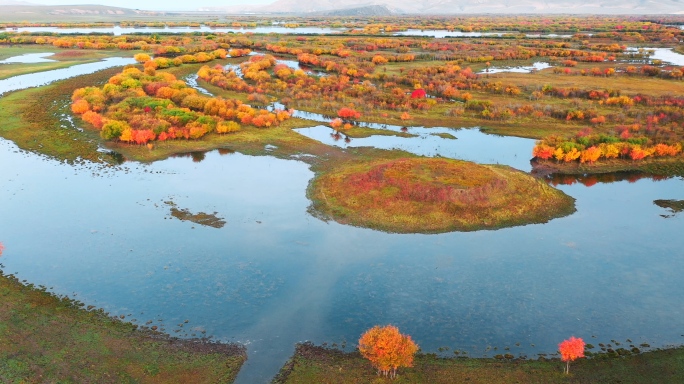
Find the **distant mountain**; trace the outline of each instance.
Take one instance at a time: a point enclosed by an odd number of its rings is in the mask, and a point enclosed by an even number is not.
[[[0,0],[0,6],[11,5],[16,5],[29,6],[38,5],[36,4],[25,1],[11,0]]]
[[[245,10],[262,13],[294,13],[301,14],[345,11],[352,9],[362,9],[377,6],[383,6],[392,12],[416,14],[481,14],[485,13],[500,14],[520,14],[535,13],[560,14],[684,14],[684,0],[582,0],[309,0],[305,1],[297,0],[278,0],[273,3],[265,6],[251,6]],[[230,7],[230,11],[238,11],[239,7]]]
[[[32,4],[25,2],[6,0],[0,0],[2,7],[0,11],[0,21],[21,21],[25,20],[38,21],[71,21],[88,19],[90,21],[102,20],[131,19],[140,16],[148,16],[165,15],[167,12],[161,12],[137,10],[99,5],[69,5],[49,6]]]
[[[397,14],[384,5],[370,5],[368,6],[358,7],[343,9],[338,9],[330,11],[325,11],[320,13],[321,15],[328,16],[389,16]]]

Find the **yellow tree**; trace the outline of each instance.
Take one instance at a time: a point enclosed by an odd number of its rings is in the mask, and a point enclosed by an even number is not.
[[[396,377],[397,368],[402,367],[412,367],[414,356],[419,347],[412,341],[410,336],[401,334],[396,326],[389,325],[382,327],[376,326],[365,332],[361,337],[359,341],[359,350],[362,355],[369,360],[374,367],[378,370],[378,374],[383,373],[384,376]]]

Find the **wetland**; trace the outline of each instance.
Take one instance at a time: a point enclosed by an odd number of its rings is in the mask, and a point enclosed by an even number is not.
[[[613,341],[663,348],[682,344],[680,303],[684,292],[679,283],[684,268],[681,153],[639,164],[633,159],[598,160],[596,164],[547,161],[547,167],[534,166],[533,150],[549,134],[576,135],[591,126],[594,134],[613,134],[619,127],[644,119],[639,129],[627,129],[632,139],[643,133],[649,140],[667,140],[668,146],[681,142],[681,122],[676,115],[681,81],[655,76],[591,77],[553,72],[558,60],[529,73],[483,73],[484,61],[461,61],[463,69],[470,63],[482,89],[460,90],[460,95],[425,108],[405,94],[416,86],[390,84],[405,87],[396,97],[413,102],[406,119],[386,103],[377,111],[349,98],[319,104],[263,85],[262,99],[259,92],[240,91],[201,77],[201,62],[137,72],[157,75],[166,71],[182,82],[189,75],[204,98],[236,96],[264,115],[286,109],[291,116],[278,125],[260,128],[241,121],[240,130],[227,134],[209,133],[197,140],[150,141],[145,146],[122,140],[104,140],[99,132],[71,111],[72,95],[80,87],[105,87],[141,50],[110,49],[86,63],[70,59],[65,67],[14,75],[0,81],[0,241],[5,245],[1,270],[29,284],[50,287],[49,291],[99,308],[142,328],[154,324],[155,329],[183,339],[210,337],[214,341],[243,344],[249,357],[237,376],[237,383],[269,382],[294,353],[296,344],[306,340],[352,352],[361,332],[377,324],[395,324],[417,341],[423,351],[441,356],[553,358],[559,341],[573,333],[595,344]],[[380,167],[385,174],[397,165],[420,190],[441,176],[445,184],[457,182],[443,175],[469,175],[457,187],[488,185],[512,200],[500,204],[529,214],[532,198],[548,194],[564,202],[542,201],[536,207],[557,208],[562,214],[544,214],[543,219],[467,228],[447,224],[439,228],[386,226],[391,219],[357,208],[358,219],[330,211],[319,187],[334,179],[349,180]],[[606,116],[606,124],[551,115],[525,115],[523,106],[537,90],[532,84],[575,82],[578,87],[599,81],[606,83],[592,90],[622,87],[622,94],[633,96],[629,87],[651,94],[654,103],[616,106],[578,97],[569,101],[548,92],[540,98],[554,108],[595,109],[595,116]],[[309,58],[265,49],[273,35],[265,35],[259,54],[280,54],[283,83],[306,82],[313,89],[341,73],[313,64]],[[476,99],[491,99],[487,111],[517,102],[522,111],[507,119],[483,119],[480,108],[455,99],[468,90]],[[353,102],[362,117],[350,120],[348,128],[334,128],[338,108]],[[338,185],[336,198],[373,201],[359,184]],[[492,179],[523,176],[537,192],[519,189],[504,191]],[[403,75],[424,61],[382,63],[376,72]],[[223,70],[241,64],[246,75],[255,55],[214,58]],[[378,197],[418,195],[394,191],[396,180],[377,186]],[[512,92],[486,88],[487,84],[513,82],[524,94],[519,101]],[[528,67],[537,61],[492,60],[493,68]],[[552,37],[587,47],[604,43],[603,36],[589,37],[591,45],[564,37]],[[597,64],[580,62],[572,71],[616,65],[607,60]],[[242,34],[229,34],[234,49],[246,49]],[[359,78],[353,91],[360,96],[371,87]],[[668,116],[646,122],[651,107]],[[428,36],[425,44],[398,44],[428,51]],[[277,59],[268,70],[276,85]],[[674,71],[674,64],[660,63],[661,71]],[[26,51],[49,60],[38,47]],[[144,107],[128,110],[130,116],[145,113]],[[259,77],[240,79],[254,87]],[[429,90],[420,72],[411,72]],[[447,71],[450,65],[440,62],[432,64]]]

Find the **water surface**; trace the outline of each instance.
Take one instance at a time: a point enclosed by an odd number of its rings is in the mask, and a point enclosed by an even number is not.
[[[15,56],[8,58],[4,60],[0,60],[0,64],[14,64],[19,63],[28,64],[37,63],[54,62],[57,60],[47,59],[45,58],[55,54],[52,52],[48,52],[46,53],[32,53]]]
[[[98,62],[76,65],[66,68],[51,70],[12,77],[0,81],[0,95],[12,91],[41,86],[49,84],[56,81],[82,75],[96,72],[104,69],[136,63],[133,58],[111,57],[113,58],[106,58]]]

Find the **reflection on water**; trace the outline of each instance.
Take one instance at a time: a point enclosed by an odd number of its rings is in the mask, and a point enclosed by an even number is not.
[[[0,64],[10,64],[19,63],[28,64],[37,63],[54,62],[57,60],[48,59],[44,58],[55,54],[52,52],[48,52],[46,53],[34,53],[21,55],[8,58],[4,60],[0,60]]]
[[[676,65],[684,66],[684,55],[677,52],[670,48],[666,48],[632,47],[628,47],[626,51],[629,53],[641,52],[652,60],[660,60],[664,62],[669,63]]]
[[[542,62],[536,62],[529,66],[507,67],[491,67],[487,69],[481,71],[478,73],[491,73],[489,74],[498,73],[512,72],[517,73],[530,73],[534,71],[542,70],[551,67],[550,63]]]
[[[56,81],[65,79],[81,75],[93,73],[101,70],[113,67],[122,66],[136,63],[133,58],[112,57],[104,59],[101,61],[92,63],[75,65],[67,68],[52,70],[11,77],[0,81],[0,95],[12,91],[34,87],[46,85]]]
[[[669,218],[673,217],[684,210],[684,200],[669,200],[657,199],[659,200],[654,200],[654,204],[660,207],[668,210],[670,214],[666,215],[661,213],[661,216],[665,218]]]
[[[490,164],[502,164],[526,171],[531,171],[530,161],[534,140],[528,139],[507,137],[485,134],[476,129],[467,129],[408,127],[404,132],[416,135],[412,137],[386,136],[377,135],[364,138],[353,138],[349,140],[340,140],[329,127],[320,125],[309,128],[300,128],[294,130],[307,137],[321,142],[325,144],[337,146],[342,148],[361,147],[372,147],[382,149],[397,149],[423,156],[436,157],[445,157]],[[458,140],[452,138],[435,136],[440,133],[444,133],[456,136]],[[401,131],[401,127],[393,126],[388,126],[389,131],[394,127]]]
[[[566,185],[571,185],[577,183],[582,184],[587,187],[591,187],[599,183],[612,183],[626,181],[630,183],[634,183],[642,179],[649,179],[654,181],[658,181],[670,179],[670,176],[654,175],[641,172],[614,172],[616,173],[596,174],[576,175],[554,174],[543,176],[543,179],[553,186]],[[535,174],[534,170],[531,174]]]

